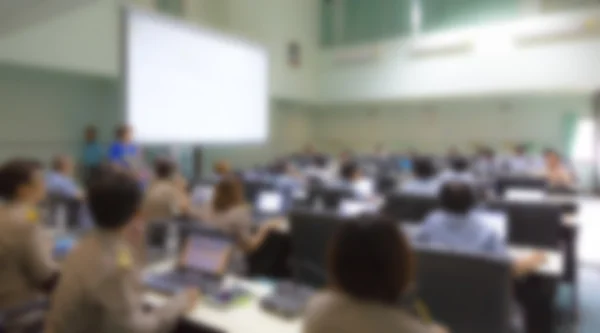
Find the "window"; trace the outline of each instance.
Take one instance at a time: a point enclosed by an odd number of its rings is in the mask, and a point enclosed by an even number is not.
[[[571,158],[574,162],[594,162],[595,138],[595,132],[594,123],[591,118],[582,118],[577,123],[574,137],[571,149],[570,148]]]

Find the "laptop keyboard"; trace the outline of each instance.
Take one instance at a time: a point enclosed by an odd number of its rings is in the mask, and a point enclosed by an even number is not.
[[[163,275],[153,276],[146,280],[147,285],[151,288],[156,290],[170,293],[174,293],[184,288],[198,288],[203,294],[210,295],[214,295],[219,292],[221,285],[221,279],[207,276],[203,276],[193,272],[170,272]]]

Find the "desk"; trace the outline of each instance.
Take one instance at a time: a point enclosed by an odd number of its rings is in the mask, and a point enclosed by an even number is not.
[[[221,309],[211,306],[205,302],[200,301],[194,309],[186,315],[184,319],[209,328],[229,333],[301,333],[302,319],[286,320],[271,314],[262,310],[259,303],[261,298],[267,295],[272,291],[273,287],[267,283],[256,282],[228,276],[225,281],[225,285],[239,285],[248,290],[253,296],[249,303],[227,309]],[[158,273],[169,269],[173,266],[173,261],[167,261],[152,266],[144,272],[145,274],[152,273]],[[144,299],[147,303],[157,306],[161,305],[164,301],[165,297],[152,292],[147,292]]]

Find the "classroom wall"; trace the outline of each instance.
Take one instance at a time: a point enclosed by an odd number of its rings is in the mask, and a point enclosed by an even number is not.
[[[121,0],[95,0],[66,11],[35,24],[31,24],[0,36],[0,64],[11,64],[83,74],[114,78],[118,76],[119,43],[118,4]]]
[[[114,81],[67,73],[4,65],[0,65],[0,161],[16,156],[36,157],[46,161],[57,153],[79,154],[82,141],[82,131],[87,124],[95,124],[100,129],[103,141],[111,140],[114,127],[120,121],[117,99],[117,89]]]
[[[592,109],[591,100],[588,95],[578,95],[542,94],[534,95],[428,100],[400,103],[361,105],[339,105],[320,108],[320,112],[313,113],[312,122],[313,130],[312,135],[318,145],[331,152],[349,148],[358,151],[370,151],[378,143],[384,143],[392,150],[403,150],[414,147],[427,152],[437,153],[446,151],[452,145],[471,148],[476,144],[489,144],[497,148],[505,148],[508,143],[529,142],[538,147],[550,146],[566,152],[568,143],[568,135],[567,120],[574,115],[578,117],[591,116]]]
[[[308,102],[314,101],[317,94],[317,57],[318,51],[319,5],[317,0],[252,0],[229,0],[228,19],[228,31],[232,33],[256,42],[266,47],[269,53],[271,64],[271,93],[273,98]],[[295,67],[288,64],[288,47],[291,42],[297,42],[300,46],[301,57],[300,64]]]
[[[596,60],[600,54],[599,10],[590,10],[583,12],[533,17],[510,23],[422,36],[414,39],[409,38],[393,40],[386,43],[370,44],[354,47],[328,49],[321,52],[319,84],[320,100],[324,102],[344,102],[419,99],[459,96],[474,96],[482,94],[504,94],[542,92],[562,92],[567,91],[590,92],[600,87],[600,63]],[[531,43],[522,42],[523,38],[544,30],[582,25],[586,29],[572,35]]]

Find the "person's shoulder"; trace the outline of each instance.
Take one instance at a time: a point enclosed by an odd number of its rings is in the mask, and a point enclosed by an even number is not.
[[[315,294],[309,301],[306,308],[306,318],[307,322],[313,322],[318,321],[322,318],[326,317],[333,311],[340,308],[340,305],[343,301],[341,296],[332,291],[328,290],[324,290]]]

